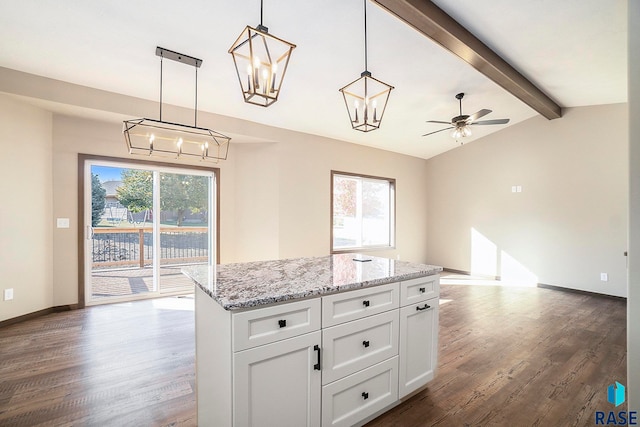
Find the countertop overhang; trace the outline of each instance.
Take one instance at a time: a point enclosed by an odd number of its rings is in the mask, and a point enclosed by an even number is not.
[[[442,267],[408,262],[359,254],[346,253],[327,256],[228,264],[222,264],[214,267],[202,266],[190,266],[182,268],[182,272],[189,277],[207,294],[227,310],[239,310],[288,301],[417,278],[437,274],[442,271]]]

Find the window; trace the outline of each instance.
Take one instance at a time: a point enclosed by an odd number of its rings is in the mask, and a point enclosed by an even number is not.
[[[380,249],[394,247],[395,213],[395,179],[359,175],[341,172],[332,171],[331,175],[332,181],[332,229],[331,238],[332,252],[346,252],[361,249]]]

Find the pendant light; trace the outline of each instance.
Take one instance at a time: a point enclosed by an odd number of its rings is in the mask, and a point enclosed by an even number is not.
[[[394,87],[374,78],[368,70],[367,39],[367,0],[364,0],[364,60],[365,69],[361,74],[360,78],[339,89],[342,92],[351,124],[353,129],[364,132],[368,132],[379,128],[384,114],[390,93]]]
[[[211,129],[197,127],[197,69],[202,65],[202,60],[166,49],[157,46],[155,55],[160,56],[160,109],[159,120],[145,118],[124,120],[123,132],[130,154],[169,156],[175,157],[188,156],[216,162],[227,158],[229,143],[231,138]],[[162,121],[162,68],[164,58],[172,60],[195,67],[195,89],[194,126]]]
[[[260,23],[256,28],[248,26],[244,29],[228,51],[233,58],[243,97],[245,102],[261,106],[268,107],[277,101],[280,92],[291,54],[296,45],[274,36],[268,33],[268,28],[263,25],[263,0],[260,4]]]

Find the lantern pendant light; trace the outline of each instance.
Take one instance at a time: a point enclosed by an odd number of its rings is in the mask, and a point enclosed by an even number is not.
[[[146,118],[132,119],[123,122],[123,132],[129,153],[148,156],[159,156],[179,158],[184,156],[199,158],[204,161],[212,161],[216,163],[220,160],[226,160],[231,138],[209,128],[197,127],[197,70],[201,65],[203,60],[160,47],[156,47],[156,55],[160,57],[160,105],[159,120]],[[195,92],[194,125],[192,126],[162,120],[162,92],[163,62],[165,58],[195,67]]]
[[[233,58],[244,101],[253,104],[268,107],[277,101],[280,92],[291,54],[296,45],[274,36],[268,33],[268,28],[263,25],[263,1],[261,0],[260,23],[256,28],[249,26],[245,28],[229,50]]]
[[[368,132],[379,128],[385,111],[390,93],[394,87],[374,78],[368,70],[367,41],[367,17],[366,12],[367,0],[364,0],[364,19],[365,69],[361,74],[360,78],[339,89],[342,92],[351,124],[353,129],[364,132]]]

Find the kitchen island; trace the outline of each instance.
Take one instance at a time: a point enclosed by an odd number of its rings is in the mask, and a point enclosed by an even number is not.
[[[202,426],[345,426],[360,425],[401,402],[433,378],[437,359],[439,277],[440,267],[356,254],[341,254],[332,256],[221,265],[214,267],[186,267],[182,271],[196,282],[196,362],[198,413],[198,424]]]

